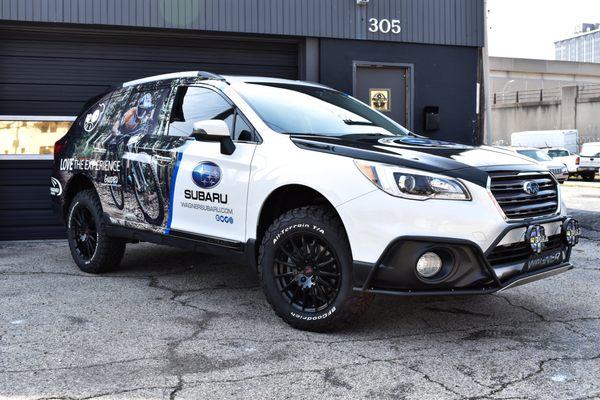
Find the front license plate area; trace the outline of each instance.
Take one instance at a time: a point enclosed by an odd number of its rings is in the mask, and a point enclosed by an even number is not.
[[[564,248],[559,248],[557,249],[549,250],[541,253],[532,255],[529,259],[526,266],[526,271],[532,271],[545,268],[551,266],[558,265],[564,261]]]

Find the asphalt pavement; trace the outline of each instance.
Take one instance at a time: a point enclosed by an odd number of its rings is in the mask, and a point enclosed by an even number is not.
[[[130,245],[120,270],[99,277],[80,272],[73,263],[65,241],[0,242],[0,398],[13,399],[69,398],[203,399],[244,398],[322,398],[343,397],[411,399],[475,399],[486,398],[583,399],[600,398],[600,184],[587,185],[567,182],[563,191],[569,207],[582,222],[584,238],[573,253],[574,271],[494,295],[466,297],[420,298],[377,297],[367,314],[349,330],[331,334],[306,333],[290,328],[274,315],[261,293],[255,273],[245,266],[228,264],[227,260],[172,248],[146,244]]]

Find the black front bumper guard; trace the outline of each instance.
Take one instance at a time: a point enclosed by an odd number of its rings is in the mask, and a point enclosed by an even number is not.
[[[526,270],[506,279],[499,278],[487,257],[510,231],[534,225],[541,225],[556,222],[564,223],[569,217],[557,217],[545,219],[525,221],[511,224],[502,232],[485,253],[473,241],[435,237],[404,236],[396,239],[387,246],[379,260],[374,264],[354,262],[354,291],[401,296],[437,296],[487,294],[505,290],[568,271],[574,266],[569,262],[573,246],[563,243],[561,247],[553,250],[563,252],[559,263],[530,271]],[[471,270],[457,279],[450,278],[439,282],[426,282],[417,278],[414,267],[414,261],[427,249],[441,247],[463,249],[457,253],[467,255],[455,261],[464,269]],[[394,253],[402,253],[402,245],[411,244],[410,254],[414,252],[414,247],[420,244],[423,249],[411,259],[411,255]],[[401,262],[393,266],[394,258]],[[464,277],[471,276],[471,282]]]

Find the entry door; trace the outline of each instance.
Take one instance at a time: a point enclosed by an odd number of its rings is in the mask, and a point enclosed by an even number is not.
[[[410,128],[411,122],[410,120],[408,91],[409,83],[409,69],[405,67],[371,64],[357,64],[355,66],[354,96],[368,105],[386,115],[402,125]]]

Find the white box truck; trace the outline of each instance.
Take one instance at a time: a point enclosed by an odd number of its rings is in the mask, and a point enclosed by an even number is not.
[[[512,133],[511,138],[511,146],[520,147],[524,147],[547,148],[551,147],[556,148],[563,148],[572,153],[579,153],[579,135],[577,130],[541,130],[539,131],[525,131]]]

